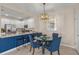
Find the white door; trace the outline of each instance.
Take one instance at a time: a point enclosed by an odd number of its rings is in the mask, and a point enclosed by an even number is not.
[[[76,48],[79,53],[79,10],[75,10],[75,34],[76,44]]]

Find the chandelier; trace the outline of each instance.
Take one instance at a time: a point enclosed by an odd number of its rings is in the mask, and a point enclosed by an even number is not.
[[[42,21],[43,20],[48,20],[49,18],[48,14],[46,12],[45,7],[46,3],[43,3],[43,12],[40,17]]]

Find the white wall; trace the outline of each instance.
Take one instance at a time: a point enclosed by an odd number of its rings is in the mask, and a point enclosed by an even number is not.
[[[63,40],[63,44],[71,47],[75,48],[75,44],[74,33],[74,12],[73,7],[66,7],[68,8],[64,8],[64,14],[63,12],[64,17],[63,21],[64,20],[63,33],[63,38],[64,36]]]

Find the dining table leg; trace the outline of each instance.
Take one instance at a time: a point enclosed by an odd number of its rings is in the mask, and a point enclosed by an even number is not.
[[[45,47],[44,49],[45,42],[43,42],[42,49],[42,54],[45,54]]]
[[[42,49],[42,54],[45,54],[45,50],[43,46]]]

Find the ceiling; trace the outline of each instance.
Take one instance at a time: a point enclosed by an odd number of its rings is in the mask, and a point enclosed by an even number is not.
[[[35,15],[39,14],[43,12],[43,7],[42,3],[9,3],[5,4],[7,3],[3,4],[0,3],[0,5],[3,10],[2,14],[3,13],[4,14],[8,14],[15,17],[15,16],[20,18],[20,17],[24,18],[28,18]],[[47,3],[46,6],[46,12],[52,11],[53,10],[57,8],[62,8],[66,6],[77,5],[74,3]]]

